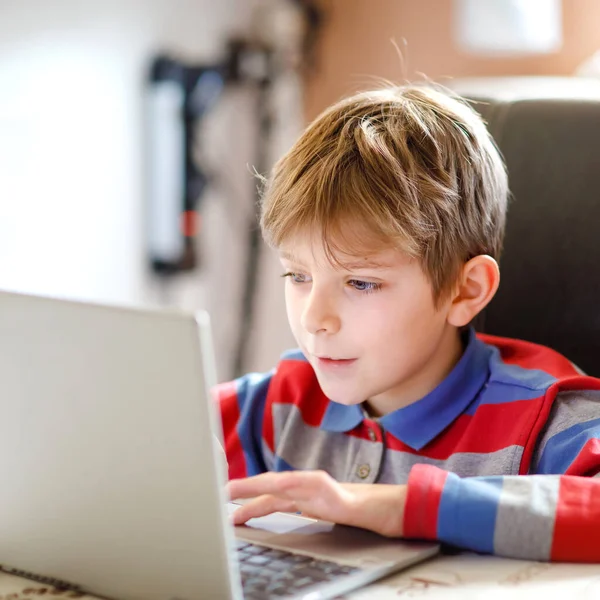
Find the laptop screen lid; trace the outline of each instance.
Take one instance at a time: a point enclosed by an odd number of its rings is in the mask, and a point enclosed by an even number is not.
[[[178,600],[239,596],[238,582],[230,578],[226,555],[230,542],[223,490],[225,479],[224,469],[218,468],[213,431],[221,430],[209,405],[209,389],[215,380],[208,317],[98,305],[0,292],[0,377],[2,418],[0,422],[0,541],[0,564],[73,584],[98,595],[126,600]]]

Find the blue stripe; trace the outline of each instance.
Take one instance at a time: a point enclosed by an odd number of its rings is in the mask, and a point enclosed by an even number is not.
[[[237,426],[237,433],[243,449],[248,477],[267,471],[261,447],[263,418],[268,388],[272,378],[273,372],[266,374],[248,374],[236,380],[237,397],[240,416]]]
[[[464,548],[486,553],[494,553],[494,533],[497,514],[503,481],[503,477],[475,477],[463,479],[454,474],[450,473],[447,478],[440,502],[437,527],[439,540]]]
[[[472,404],[468,408],[464,413],[471,416],[474,415],[479,407],[483,405],[493,405],[532,400],[542,397],[545,392],[538,389],[531,389],[513,384],[498,383],[494,382],[487,385]]]
[[[490,371],[489,383],[498,383],[507,384],[540,391],[545,390],[558,379],[543,370],[525,368],[518,365],[505,363],[502,359],[499,350],[494,346],[489,365]]]
[[[292,471],[297,469],[292,466],[279,456],[275,456],[273,471],[279,472],[286,471]]]
[[[579,423],[553,436],[547,443],[543,451],[536,473],[539,474],[561,474],[565,472],[581,451],[585,444],[592,439],[600,439],[600,418],[581,423]]]

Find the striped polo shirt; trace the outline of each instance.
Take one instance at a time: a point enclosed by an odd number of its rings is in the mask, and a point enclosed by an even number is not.
[[[547,348],[522,341],[479,335],[470,329],[462,357],[444,381],[422,399],[377,419],[370,418],[359,404],[349,406],[330,401],[321,390],[312,367],[299,350],[285,353],[275,370],[265,374],[251,374],[217,387],[230,478],[246,477],[268,471],[320,469],[342,482],[409,484],[403,525],[406,537],[436,539],[462,548],[520,558],[539,559],[600,561],[600,544],[590,544],[590,526],[600,536],[600,478],[593,477],[600,472],[600,379],[582,376],[566,358]],[[573,504],[573,494],[583,494],[577,503]]]

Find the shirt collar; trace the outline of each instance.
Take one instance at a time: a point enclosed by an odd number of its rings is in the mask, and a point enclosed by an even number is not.
[[[447,377],[433,390],[420,400],[386,415],[380,419],[382,427],[411,448],[419,450],[425,446],[462,414],[481,389],[489,376],[489,365],[490,349],[476,337],[475,332],[472,328],[468,332],[466,348],[461,358]],[[330,400],[320,425],[321,429],[333,432],[345,432],[353,429],[365,418],[360,404],[348,406]]]

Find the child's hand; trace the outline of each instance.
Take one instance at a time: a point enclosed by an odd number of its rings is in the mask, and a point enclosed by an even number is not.
[[[250,498],[254,499],[236,509],[232,516],[234,524],[239,525],[252,518],[264,516],[274,512],[300,512],[305,516],[342,524],[368,529],[389,537],[401,537],[403,533],[403,521],[406,492],[406,485],[364,484],[339,483],[324,471],[288,471],[279,473],[270,472],[244,479],[231,480],[227,485],[227,493],[232,500]]]

